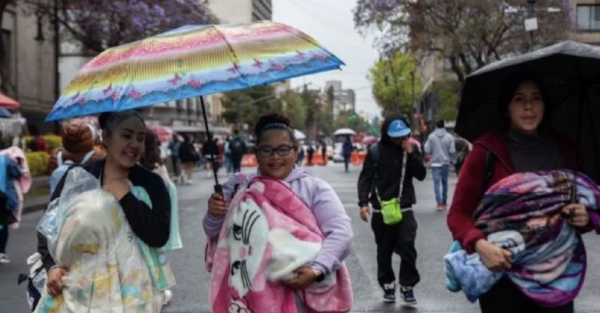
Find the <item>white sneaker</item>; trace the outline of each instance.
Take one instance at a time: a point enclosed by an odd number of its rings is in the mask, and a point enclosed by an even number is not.
[[[186,180],[185,183],[187,185],[192,185],[193,183],[193,181],[191,180]]]
[[[7,254],[3,253],[0,253],[0,264],[9,264],[11,261]]]
[[[163,305],[168,305],[172,298],[172,292],[169,290],[165,290],[163,293]]]

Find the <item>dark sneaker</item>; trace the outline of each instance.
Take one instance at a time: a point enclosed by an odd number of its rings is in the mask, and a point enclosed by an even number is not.
[[[415,305],[417,304],[417,300],[416,299],[413,292],[413,287],[401,287],[400,290],[401,297],[407,305]]]
[[[386,303],[394,303],[396,300],[395,289],[396,291],[395,284],[396,283],[390,283],[388,284],[384,284],[383,287],[384,293],[383,297],[383,301]]]

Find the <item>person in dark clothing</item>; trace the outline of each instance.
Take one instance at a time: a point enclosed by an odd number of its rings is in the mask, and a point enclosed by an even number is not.
[[[179,157],[181,161],[182,165],[182,170],[184,178],[184,183],[189,185],[193,183],[192,178],[193,174],[193,170],[200,157],[188,135],[183,135],[184,139],[180,146],[179,151]]]
[[[473,220],[473,212],[479,205],[487,189],[501,180],[513,174],[523,172],[564,168],[574,168],[577,162],[574,146],[558,134],[544,125],[550,116],[551,107],[541,79],[535,75],[526,73],[518,73],[504,84],[499,96],[498,114],[508,117],[503,127],[491,130],[476,139],[461,171],[447,220],[452,235],[469,254],[478,253],[486,267],[493,271],[502,271],[511,267],[511,253],[489,242]],[[506,276],[478,300],[483,313],[507,312],[516,313],[569,313],[574,312],[573,300],[559,307],[548,308],[540,306],[518,289]],[[581,232],[590,230],[590,216],[585,207],[579,204],[571,204],[564,208],[563,213],[573,209],[574,216],[567,221]],[[490,156],[494,161],[490,164]],[[494,165],[487,169],[488,164]]]
[[[349,136],[348,136],[344,142],[342,148],[342,155],[344,159],[345,171],[345,172],[349,172],[349,169],[350,159],[353,151],[353,147],[352,142]]]
[[[229,141],[228,146],[230,154],[231,161],[233,165],[233,172],[238,174],[241,170],[241,165],[243,157],[247,152],[247,147],[245,143],[243,138],[239,135],[239,131],[234,129],[234,137]]]
[[[308,158],[307,163],[308,166],[312,166],[313,164],[313,158],[315,151],[315,149],[312,143],[309,143],[307,151]]]
[[[98,178],[103,189],[112,194],[120,204],[134,234],[151,247],[162,247],[168,242],[170,235],[170,224],[171,204],[169,194],[161,177],[138,164],[144,154],[145,146],[146,127],[142,116],[134,110],[116,113],[103,113],[98,119],[103,132],[103,140],[107,153],[106,159],[83,167],[88,172]],[[48,274],[46,286],[48,294],[55,297],[62,293],[63,283],[63,277],[69,273],[69,269],[56,264],[49,252],[47,239],[38,231],[38,251],[41,255],[43,264]],[[131,192],[129,183],[144,188],[149,196],[152,203],[152,209]],[[59,197],[63,189],[68,175],[64,175],[51,197],[52,202]]]
[[[209,138],[211,138],[211,140],[207,140],[203,143],[202,148],[202,154],[207,161],[207,175],[209,178],[212,174],[213,159],[218,160],[219,150],[219,148],[216,142],[212,136],[212,134],[208,134]],[[219,163],[215,162],[217,167],[217,172],[219,168]]]
[[[321,151],[323,163],[324,166],[327,165],[328,158],[327,155],[327,145],[325,141],[321,141]]]
[[[173,141],[170,143],[169,148],[171,151],[171,159],[174,173],[176,178],[175,181],[183,183],[184,182],[183,175],[181,175],[181,173],[179,169],[179,164],[180,160],[179,158],[180,142],[178,136],[179,135],[173,135]]]
[[[417,202],[412,179],[424,180],[426,176],[426,170],[423,163],[421,154],[415,145],[409,143],[410,126],[406,118],[398,114],[394,114],[387,117],[382,126],[382,140],[368,150],[358,182],[358,193],[361,218],[367,223],[370,212],[369,203],[373,208],[373,213],[371,217],[371,225],[374,233],[377,250],[378,281],[384,292],[384,302],[394,302],[396,289],[394,272],[392,268],[392,256],[395,251],[401,256],[401,264],[399,273],[400,293],[404,301],[408,304],[416,304],[416,299],[413,293],[413,287],[419,283],[420,276],[416,266],[417,252],[415,248],[415,241],[417,233],[417,223],[411,207]],[[387,201],[399,197],[401,181],[403,184],[400,205],[403,217],[402,221],[393,225],[385,225],[381,211],[381,201]],[[406,167],[402,178],[402,167],[405,162]]]

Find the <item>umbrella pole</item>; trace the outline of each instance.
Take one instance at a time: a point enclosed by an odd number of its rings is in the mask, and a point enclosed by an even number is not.
[[[215,182],[214,191],[217,193],[222,193],[222,187],[219,183],[218,178],[218,165],[217,160],[215,156],[214,155],[211,159],[214,176]],[[212,146],[213,140],[209,131],[208,121],[206,111],[205,103],[202,96],[198,97],[200,98],[202,109],[204,123],[208,139],[208,144]]]

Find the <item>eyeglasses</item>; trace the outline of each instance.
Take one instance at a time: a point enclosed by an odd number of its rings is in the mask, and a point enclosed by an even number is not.
[[[261,157],[265,158],[273,156],[275,152],[276,153],[282,157],[288,156],[292,151],[296,151],[298,148],[295,146],[283,145],[285,146],[280,146],[276,148],[275,148],[268,146],[264,146],[257,149],[258,155]]]

